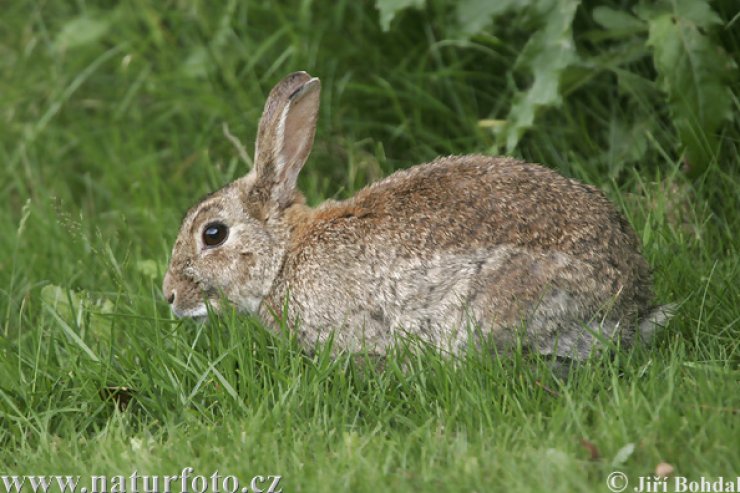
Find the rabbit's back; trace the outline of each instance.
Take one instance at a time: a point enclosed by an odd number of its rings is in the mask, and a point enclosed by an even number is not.
[[[563,332],[562,326],[609,318],[612,326],[631,326],[650,304],[649,270],[639,251],[639,243],[625,220],[598,189],[566,178],[549,169],[508,158],[465,156],[449,157],[401,171],[358,192],[351,200],[326,203],[314,210],[298,205],[292,214],[294,227],[283,270],[265,306],[276,305],[287,295],[291,312],[300,314],[302,329],[308,338],[321,338],[319,332],[354,324],[365,327],[364,337],[383,347],[397,326],[438,344],[443,337],[463,343],[460,326],[472,324],[492,327],[498,340],[506,340],[512,325],[524,321],[550,345],[554,339],[552,332]],[[357,343],[357,331],[347,335]],[[336,339],[342,343],[341,330]]]
[[[351,227],[356,222],[359,229],[377,234],[379,239],[394,239],[393,244],[416,248],[418,252],[442,250],[459,252],[492,245],[511,244],[538,251],[560,251],[583,258],[607,254],[625,255],[625,249],[637,253],[638,243],[628,224],[599,190],[591,186],[566,178],[547,168],[513,159],[471,155],[445,158],[398,172],[362,190],[352,199],[338,203],[328,204],[317,211],[316,222],[308,227],[332,227],[336,218],[351,219],[345,226]],[[408,245],[397,237],[413,239]]]

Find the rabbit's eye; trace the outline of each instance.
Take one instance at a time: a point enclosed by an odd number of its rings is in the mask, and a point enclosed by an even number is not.
[[[228,227],[222,223],[210,223],[204,227],[202,237],[203,241],[206,246],[211,247],[217,246],[223,243],[226,239],[228,235]]]

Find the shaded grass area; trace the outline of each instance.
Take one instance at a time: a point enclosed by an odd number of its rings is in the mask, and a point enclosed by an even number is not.
[[[677,315],[653,348],[640,348],[576,368],[566,384],[553,378],[542,360],[472,354],[453,362],[432,352],[398,349],[381,370],[345,356],[333,361],[325,349],[307,357],[290,338],[272,335],[251,320],[227,316],[204,325],[173,322],[159,292],[162,275],[183,212],[201,196],[247,171],[224,131],[224,123],[250,150],[264,99],[272,84],[290,70],[306,69],[323,79],[323,99],[316,148],[299,182],[311,203],[348,196],[370,180],[440,154],[492,151],[494,138],[477,120],[506,113],[510,91],[498,73],[515,58],[517,43],[463,46],[435,38],[435,13],[410,13],[392,33],[380,33],[371,5],[342,1],[327,7],[311,4],[173,2],[166,7],[141,0],[117,6],[13,2],[4,9],[0,33],[0,194],[2,198],[0,248],[0,470],[18,474],[83,474],[178,473],[186,465],[207,476],[215,470],[247,480],[258,474],[282,474],[285,491],[406,491],[452,488],[487,491],[493,486],[522,491],[605,491],[606,475],[618,468],[635,480],[664,460],[689,477],[737,476],[740,399],[738,365],[740,186],[737,132],[722,137],[728,160],[712,164],[698,181],[689,182],[681,172],[680,150],[664,113],[649,104],[628,107],[611,89],[606,75],[571,94],[560,111],[545,115],[520,145],[520,155],[602,187],[630,218],[655,269],[657,298],[681,304]],[[124,386],[134,390],[127,409],[120,413],[104,389]],[[641,163],[629,161],[634,127],[644,136]],[[598,448],[598,458],[582,445],[583,438]]]

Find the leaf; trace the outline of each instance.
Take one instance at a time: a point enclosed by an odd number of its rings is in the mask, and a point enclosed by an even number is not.
[[[732,99],[730,88],[737,76],[736,65],[726,53],[711,39],[711,30],[722,22],[705,0],[674,0],[670,2],[662,2],[656,7],[638,10],[638,14],[647,20],[649,27],[648,45],[652,48],[654,64],[658,73],[658,85],[668,97],[670,111],[681,142],[686,148],[686,155],[694,175],[707,167],[717,149],[717,136],[723,123],[731,118]]]
[[[638,118],[628,120],[614,119],[609,122],[605,135],[608,145],[602,156],[608,166],[610,177],[615,179],[625,168],[642,161],[648,149],[648,139],[646,135],[653,121],[641,114]]]
[[[73,342],[95,362],[99,362],[101,360],[67,322],[61,318],[57,311],[56,311],[47,304],[46,308],[53,318],[55,318],[63,332],[67,335],[69,339]]]
[[[18,228],[17,227],[16,237],[19,238],[22,236],[26,226],[26,224],[31,213],[31,200],[32,199],[28,198],[22,208],[21,213],[21,217]]]
[[[84,290],[77,292],[56,285],[50,284],[42,287],[40,295],[42,301],[66,333],[89,354],[93,353],[77,334],[73,332],[71,325],[81,326],[85,330],[80,334],[95,341],[107,341],[110,337],[110,319],[105,316],[113,313],[114,305],[112,301],[104,297],[94,300],[90,294]]]
[[[617,86],[620,93],[632,96],[636,101],[645,103],[652,98],[660,98],[661,92],[654,81],[645,77],[641,74],[617,67],[610,68],[617,78]]]
[[[65,289],[60,286],[50,284],[45,286],[41,290],[40,295],[42,302],[50,306],[62,319],[66,320],[75,319],[79,311],[82,307],[82,301],[76,293],[70,290]]]
[[[413,7],[419,9],[424,8],[427,0],[376,0],[376,8],[379,12],[380,24],[383,31],[388,31],[393,20],[400,11]]]
[[[553,448],[549,448],[545,450],[545,456],[549,464],[558,465],[566,464],[570,462],[570,458],[568,454],[564,451]]]
[[[457,13],[458,22],[461,33],[467,36],[471,36],[480,33],[487,25],[491,23],[492,19],[502,14],[513,7],[521,6],[521,2],[514,0],[502,0],[498,1],[480,0],[465,0],[458,2]]]
[[[541,18],[545,25],[536,31],[525,46],[516,63],[517,67],[530,69],[533,77],[533,83],[529,88],[516,94],[507,119],[508,124],[500,135],[500,139],[506,144],[507,153],[515,148],[524,132],[532,127],[536,114],[544,108],[560,105],[562,101],[560,90],[561,77],[566,69],[579,61],[573,37],[572,24],[578,4],[578,0],[554,0],[550,2],[541,2],[541,6],[550,3],[549,8],[541,10]]]
[[[183,63],[181,67],[184,76],[191,78],[205,78],[216,69],[221,58],[228,47],[229,42],[229,38],[232,34],[230,24],[234,16],[237,4],[236,0],[230,0],[225,7],[218,24],[212,36],[206,44],[195,46]]]
[[[206,77],[215,67],[215,64],[210,55],[208,49],[204,46],[196,46],[193,50],[183,62],[181,68],[185,77],[198,78]]]
[[[633,453],[635,448],[635,443],[628,443],[620,449],[615,455],[612,461],[611,466],[615,467],[619,466],[625,463],[630,457]]]
[[[593,9],[592,15],[595,22],[609,31],[611,36],[619,35],[624,36],[644,31],[646,28],[645,22],[631,14],[621,10],[616,10],[608,7],[600,6]]]
[[[158,278],[159,274],[161,270],[159,266],[155,260],[149,259],[143,259],[136,262],[135,266],[137,271],[141,274],[148,278],[153,280]]]
[[[64,50],[77,47],[94,42],[106,34],[110,27],[110,20],[94,18],[87,16],[82,16],[73,19],[65,24],[58,34],[54,42],[54,48],[58,50]]]

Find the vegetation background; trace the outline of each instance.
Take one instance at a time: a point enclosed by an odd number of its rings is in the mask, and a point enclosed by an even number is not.
[[[736,0],[581,1],[571,0],[486,1],[478,0],[277,1],[133,0],[128,2],[13,0],[3,2],[0,27],[0,305],[0,474],[177,474],[188,465],[198,474],[234,474],[245,482],[257,474],[281,474],[283,491],[607,491],[607,474],[621,469],[633,483],[664,461],[689,479],[740,475],[740,332],[740,193],[739,14]],[[332,361],[324,350],[309,358],[291,339],[272,336],[253,320],[226,316],[204,325],[173,321],[160,294],[161,280],[181,216],[198,198],[246,172],[261,108],[269,88],[286,73],[303,68],[322,79],[323,97],[316,147],[299,182],[311,203],[349,196],[370,181],[441,154],[481,152],[514,154],[601,187],[622,209],[643,240],[645,256],[654,267],[658,300],[679,303],[679,312],[653,347],[624,352],[579,367],[566,383],[552,378],[542,361],[471,354],[455,364],[429,351],[411,352],[402,345],[383,371],[357,365],[349,356]]]

